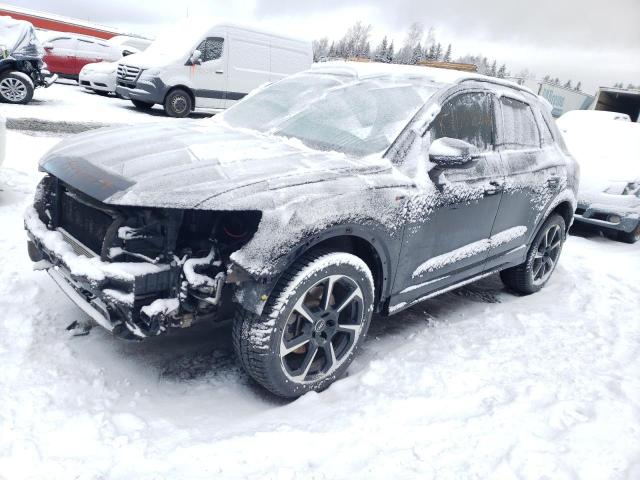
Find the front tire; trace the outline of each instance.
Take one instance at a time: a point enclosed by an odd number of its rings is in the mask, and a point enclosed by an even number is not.
[[[618,232],[617,236],[619,241],[631,244],[633,244],[640,241],[640,222],[633,231],[629,232]]]
[[[246,311],[240,307],[233,326],[234,349],[243,367],[254,380],[276,395],[288,398],[298,397],[309,391],[319,391],[326,388],[345,373],[366,336],[372,314],[374,301],[374,285],[370,270],[361,259],[351,254],[339,252],[320,252],[305,255],[293,264],[280,280],[269,299],[261,316]]]
[[[175,89],[166,96],[164,104],[164,109],[167,115],[172,117],[183,118],[188,116],[191,112],[193,108],[193,103],[189,93],[181,89]]]
[[[0,101],[12,104],[26,104],[30,102],[34,93],[34,87],[32,83],[25,74],[21,75],[15,72],[10,72],[1,76],[0,77]]]
[[[563,217],[558,214],[552,214],[544,223],[535,237],[527,254],[526,261],[517,266],[501,271],[500,275],[504,284],[516,292],[527,295],[534,293],[543,288],[550,278],[557,265],[566,236],[566,225]]]

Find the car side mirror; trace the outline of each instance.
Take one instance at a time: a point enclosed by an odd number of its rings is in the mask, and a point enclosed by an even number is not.
[[[43,44],[43,48],[47,51],[53,50],[54,46],[51,42],[46,42]]]
[[[202,53],[201,51],[196,49],[192,54],[189,60],[190,64],[194,65],[201,64],[201,59]]]
[[[124,57],[134,54],[134,52],[129,50],[123,50],[122,53],[122,57]]]
[[[456,168],[463,169],[472,167],[476,162],[480,152],[477,147],[463,140],[444,137],[434,140],[431,144],[429,150],[429,159],[431,163],[435,164],[438,170]]]

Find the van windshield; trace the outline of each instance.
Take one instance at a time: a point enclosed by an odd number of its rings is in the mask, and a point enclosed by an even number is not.
[[[297,138],[311,148],[328,151],[336,151],[355,156],[364,156],[382,152],[388,148],[417,111],[436,90],[436,86],[402,78],[386,77],[359,80],[352,77],[324,74],[302,73],[287,78],[252,94],[222,114],[222,120],[233,126],[251,129],[281,136]]]
[[[205,35],[207,28],[199,28],[191,22],[183,22],[165,31],[153,41],[145,51],[148,54],[167,57],[173,60],[177,60],[189,56]]]

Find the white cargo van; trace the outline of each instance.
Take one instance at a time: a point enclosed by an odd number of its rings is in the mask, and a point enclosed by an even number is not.
[[[219,109],[227,108],[255,88],[265,83],[277,81],[286,76],[309,68],[312,63],[312,48],[309,42],[264,32],[253,28],[224,23],[198,22],[187,22],[162,35],[143,52],[128,56],[118,62],[116,93],[131,100],[136,107],[149,110],[155,104],[162,104],[168,116],[185,117],[196,107]]]

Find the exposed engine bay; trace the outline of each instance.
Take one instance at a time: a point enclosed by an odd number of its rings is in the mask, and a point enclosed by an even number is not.
[[[48,175],[40,182],[34,205],[37,219],[25,217],[30,240],[29,251],[32,260],[39,262],[38,267],[46,269],[60,285],[60,276],[96,310],[106,319],[115,335],[133,339],[162,334],[170,329],[187,327],[198,321],[225,318],[233,304],[222,299],[233,295],[234,285],[242,280],[242,273],[230,268],[229,256],[248,242],[256,231],[262,215],[257,211],[210,211],[111,206],[95,200],[74,189],[55,177]],[[60,237],[61,242],[55,242],[42,226]],[[99,273],[89,272],[86,264],[99,268]]]

